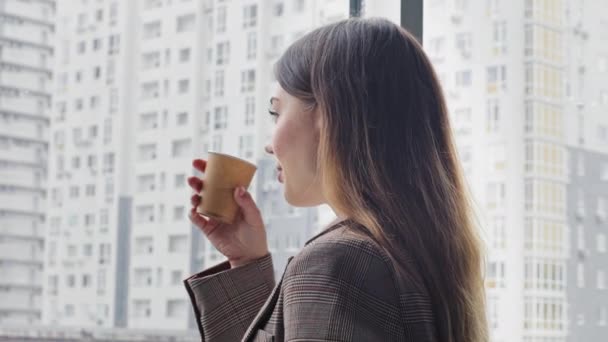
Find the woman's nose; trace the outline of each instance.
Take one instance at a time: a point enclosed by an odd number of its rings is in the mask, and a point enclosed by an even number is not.
[[[265,148],[264,148],[267,153],[272,154],[273,154],[273,153],[272,149],[270,145],[266,145]]]

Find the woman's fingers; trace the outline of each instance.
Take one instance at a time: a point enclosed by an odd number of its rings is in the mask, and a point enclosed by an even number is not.
[[[197,207],[199,204],[201,200],[201,196],[195,194],[191,196],[191,202],[192,206]]]
[[[196,207],[193,207],[190,212],[189,214],[189,218],[195,225],[201,229],[202,229],[207,225],[208,221],[207,219],[200,215],[196,212]]]
[[[200,172],[204,173],[205,171],[206,166],[207,162],[205,160],[201,159],[194,159],[192,163],[193,167],[200,171]]]
[[[188,183],[193,190],[198,193],[202,190],[203,186],[203,181],[200,179],[196,177],[190,177],[187,179]]]

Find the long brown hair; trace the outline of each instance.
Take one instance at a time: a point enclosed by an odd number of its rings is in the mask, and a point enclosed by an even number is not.
[[[275,65],[275,76],[284,90],[320,110],[322,123],[319,146],[318,161],[325,197],[337,211],[363,227],[386,251],[396,265],[397,276],[429,294],[439,341],[454,342],[479,342],[488,340],[483,279],[482,248],[454,144],[444,97],[433,68],[418,42],[407,31],[385,19],[375,18],[361,19],[356,17],[318,28],[302,37],[289,47]],[[413,265],[416,274],[407,274]]]

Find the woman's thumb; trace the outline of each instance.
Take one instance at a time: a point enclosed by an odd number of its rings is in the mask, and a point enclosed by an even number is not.
[[[242,210],[244,215],[245,221],[250,222],[248,223],[253,223],[259,220],[260,213],[250,193],[243,187],[237,187],[234,192],[234,196],[237,203]]]

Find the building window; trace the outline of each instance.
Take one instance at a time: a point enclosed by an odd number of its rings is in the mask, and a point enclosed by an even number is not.
[[[219,106],[214,108],[215,117],[214,115],[215,121],[214,128],[217,129],[223,129],[227,128],[228,115],[227,106]]]
[[[179,50],[179,59],[180,63],[190,62],[190,48],[184,48]]]
[[[580,261],[577,265],[577,284],[578,288],[584,288],[585,284],[584,266],[582,262],[581,264]]]
[[[179,16],[177,19],[177,32],[179,33],[193,31],[195,27],[195,15],[193,14],[189,14],[187,15]]]
[[[607,324],[607,319],[608,313],[607,315],[607,310],[606,306],[601,306],[598,310],[598,325],[601,326],[606,326]]]
[[[486,132],[499,132],[500,116],[500,104],[498,99],[490,99],[487,101],[486,120],[487,118],[486,127]]]
[[[222,70],[216,70],[215,75],[215,87],[214,94],[216,97],[220,97],[224,96],[224,71]],[[209,82],[208,86],[209,84],[210,86],[210,80]]]
[[[141,87],[141,98],[144,99],[154,99],[159,97],[159,82],[155,81],[150,81],[152,82],[147,82],[142,84]]]
[[[251,135],[248,135],[244,136],[240,136],[239,139],[239,156],[241,157],[248,158],[252,158],[253,156],[253,136]]]
[[[226,41],[227,42],[222,42],[217,44],[216,52],[217,56],[216,61],[216,65],[223,65],[227,64],[229,60],[230,50],[230,42]]]
[[[185,217],[185,207],[181,206],[178,206],[174,208],[174,215],[173,219],[176,221],[180,221],[184,219]]]
[[[256,58],[257,44],[257,32],[253,31],[255,32],[250,32],[248,33],[247,44],[247,59],[249,60],[254,59]]]
[[[602,233],[598,233],[596,241],[597,245],[597,251],[600,253],[606,253],[606,235]]]
[[[249,69],[251,70],[246,70],[241,72],[241,92],[247,92],[254,91],[255,89],[255,69]]]
[[[160,52],[158,51],[152,51],[154,52],[149,52],[142,54],[142,69],[145,70],[154,69],[160,67]]]
[[[161,36],[162,29],[161,22],[159,21],[155,21],[153,22],[145,23],[143,29],[143,38],[144,40],[157,38]]]
[[[472,34],[467,32],[468,33],[460,33],[456,34],[455,40],[456,48],[460,53],[462,57],[467,59],[471,57],[472,43]]]
[[[247,97],[245,100],[245,125],[247,126],[252,125],[254,124],[255,114],[255,98],[253,97]]]
[[[175,177],[175,182],[174,187],[177,188],[181,188],[185,187],[186,182],[186,178],[185,174],[176,174]]]
[[[151,307],[150,300],[146,300],[138,299],[139,300],[134,300],[133,307],[133,313],[134,317],[139,318],[150,317],[151,315]]]
[[[188,123],[188,113],[186,112],[182,112],[177,114],[177,126],[181,126],[189,124]]]
[[[456,87],[467,87],[471,86],[472,82],[472,74],[471,70],[462,70],[456,72],[455,77],[456,83]]]
[[[602,270],[598,270],[596,275],[597,279],[596,280],[597,284],[596,284],[598,289],[605,289],[605,272]]]
[[[182,280],[183,282],[182,276],[182,272],[179,270],[175,270],[171,272],[171,285],[182,285]]]
[[[167,308],[166,306],[167,313],[167,317],[170,318],[182,318],[186,317],[187,310],[186,301],[181,299],[173,299],[167,301]]]
[[[507,26],[506,21],[500,21],[496,22],[493,22],[493,38],[492,51],[493,55],[503,55],[507,53],[507,36],[506,38],[507,30]]]
[[[255,27],[257,23],[257,6],[258,5],[254,4],[252,5],[248,5],[243,8],[243,28],[246,28]]]
[[[189,90],[189,80],[187,79],[183,79],[185,80],[180,80],[178,84],[178,91],[180,94],[184,94],[188,92]]]
[[[492,93],[496,92],[500,88],[505,89],[507,88],[506,83],[506,66],[502,65],[498,66],[492,66],[487,68],[487,89],[488,93]]]
[[[182,139],[180,140],[174,141],[172,145],[172,157],[175,158],[181,158],[185,157],[190,153],[191,147],[191,140],[189,139]]]
[[[212,141],[212,150],[217,152],[221,152],[222,150],[222,135],[218,134],[217,134],[213,136]]]
[[[162,7],[162,0],[145,0],[144,7],[145,10],[148,10]]]
[[[301,12],[305,10],[306,5],[306,1],[304,0],[295,0],[294,7],[295,12]]]
[[[172,253],[187,253],[188,249],[188,240],[187,236],[183,235],[175,235],[173,236],[169,236],[168,252]],[[180,213],[179,211],[178,214],[183,214],[183,213],[180,208],[184,208],[183,207],[179,207],[175,210],[180,209]],[[176,216],[176,220],[181,219],[181,216],[177,217]]]
[[[284,5],[282,1],[281,1],[274,4],[273,11],[274,15],[278,17],[282,16],[284,11]]]
[[[226,30],[226,7],[222,6],[217,8],[217,23],[216,27],[217,33],[224,33]]]

